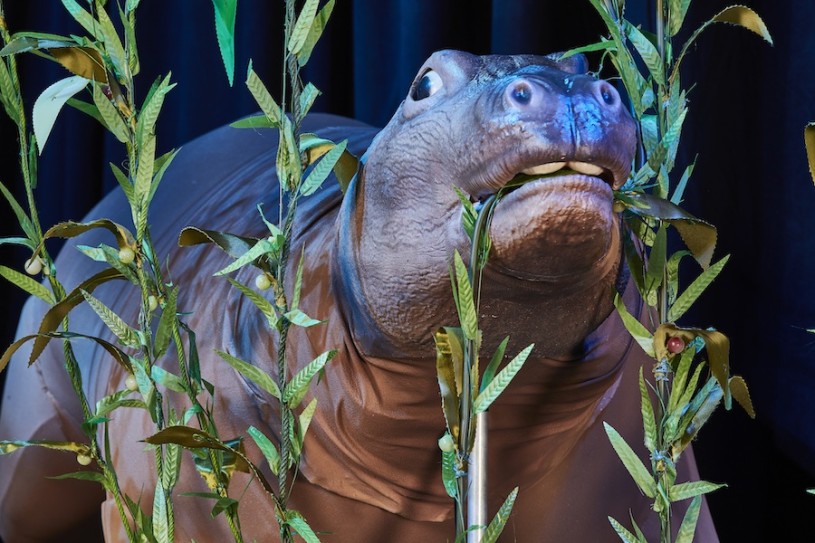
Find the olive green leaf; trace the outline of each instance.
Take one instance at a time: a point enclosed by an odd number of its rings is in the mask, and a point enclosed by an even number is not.
[[[174,285],[171,289],[167,298],[160,317],[154,340],[154,354],[156,358],[160,357],[167,351],[177,326],[176,322],[178,287]]]
[[[729,255],[726,255],[715,264],[709,267],[692,282],[670,307],[668,317],[669,321],[674,322],[680,318],[692,305],[707,288],[722,270],[729,259]]]
[[[509,340],[509,336],[507,336],[502,341],[497,348],[487,367],[485,369],[481,381],[479,392],[482,392],[492,381],[504,356],[505,351]]]
[[[128,389],[118,391],[97,401],[93,417],[98,419],[104,417],[108,414],[121,407],[134,408],[146,408],[144,402],[140,400],[127,398],[134,392]]]
[[[608,519],[614,530],[620,538],[624,543],[641,543],[641,540],[637,538],[634,534],[629,531],[617,521],[613,518],[609,516]]]
[[[325,321],[314,319],[308,316],[306,313],[299,309],[294,309],[282,315],[292,324],[302,327],[309,327],[324,323]]]
[[[90,481],[99,483],[105,486],[106,482],[105,476],[101,473],[94,471],[81,471],[77,472],[73,472],[50,477],[47,479],[58,480],[63,480],[72,479]]]
[[[457,309],[462,329],[466,338],[470,340],[475,340],[478,332],[478,326],[473,294],[472,286],[468,277],[468,271],[457,249],[454,254],[454,270],[453,277],[454,288],[456,293]]]
[[[690,388],[692,393],[696,385],[696,381],[692,380],[689,386],[688,379],[690,375],[691,364],[695,354],[695,349],[688,348],[681,354],[679,363],[675,370],[667,411],[673,414],[679,406],[683,404],[681,400],[686,393],[686,387]],[[688,403],[686,399],[684,403]]]
[[[290,526],[307,543],[320,543],[320,540],[301,514],[296,511],[290,510],[286,510],[286,524]]]
[[[265,114],[259,114],[257,115],[251,115],[230,123],[230,127],[243,129],[248,128],[254,129],[271,128],[278,126],[269,119]]]
[[[320,372],[328,361],[329,361],[337,354],[337,350],[330,350],[321,354],[311,362],[297,372],[286,385],[283,391],[282,400],[293,409],[300,403],[311,382],[312,378]]]
[[[772,45],[773,41],[771,36],[766,26],[761,18],[750,8],[743,6],[730,6],[721,11],[710,20],[713,22],[727,23],[745,28],[757,34]]]
[[[810,174],[815,183],[815,123],[808,123],[804,131],[804,137]]]
[[[119,248],[131,247],[135,244],[135,240],[129,230],[125,227],[115,222],[108,219],[98,219],[87,222],[79,222],[69,221],[56,224],[47,230],[43,235],[43,240],[54,238],[73,238],[88,231],[99,228],[105,229],[112,233],[115,237]]]
[[[0,441],[0,455],[8,454],[29,446],[35,446],[55,450],[65,451],[83,455],[90,455],[91,450],[89,446],[85,444],[73,442],[56,441],[46,440],[30,440],[24,441],[20,440],[8,441]]]
[[[685,516],[680,526],[675,543],[692,543],[696,529],[696,526],[701,508],[702,500],[701,496],[697,496],[692,501],[686,512]]]
[[[170,84],[171,73],[164,77],[146,98],[139,115],[137,126],[137,142],[143,146],[146,144],[146,138],[155,134],[155,126],[166,96],[177,84]]]
[[[152,515],[153,521],[153,534],[158,543],[172,543],[173,523],[171,518],[172,510],[167,507],[167,497],[163,486],[160,481],[155,486]]]
[[[347,140],[344,140],[337,144],[320,159],[313,167],[300,187],[300,191],[303,196],[307,196],[313,194],[322,184],[335,167],[345,151],[347,144]]]
[[[259,239],[250,237],[240,236],[228,233],[210,230],[206,230],[193,227],[186,227],[181,231],[178,242],[178,246],[187,247],[201,244],[212,243],[216,245],[224,251],[231,257],[236,259],[240,257],[258,243]],[[272,273],[265,259],[258,259],[253,262],[254,265],[267,272]]]
[[[665,272],[667,248],[667,233],[665,223],[660,223],[650,252],[646,269],[645,284],[646,289],[645,296],[646,302],[651,306],[655,306],[657,303],[658,292],[665,277]]]
[[[641,491],[647,496],[652,499],[656,497],[656,484],[653,478],[645,466],[637,455],[625,441],[623,437],[608,423],[603,422],[605,429],[610,441],[618,456]]]
[[[515,487],[510,493],[490,523],[485,530],[480,543],[495,543],[503,530],[510,516],[516,498],[518,493],[518,487]]]
[[[258,240],[250,249],[245,252],[229,265],[212,275],[216,276],[226,275],[248,264],[252,263],[259,258],[270,253],[275,254],[277,250],[276,246],[270,238],[263,238]],[[232,238],[229,243],[234,243],[236,239]]]
[[[273,126],[279,127],[283,118],[283,114],[280,107],[271,95],[261,80],[254,71],[250,62],[246,83],[248,89],[261,109]]]
[[[306,164],[309,165],[315,162],[321,157],[336,147],[336,143],[320,137],[315,134],[307,133],[301,135],[299,148],[301,153],[306,153]],[[345,148],[333,167],[333,171],[340,185],[341,190],[344,194],[351,180],[356,174],[359,168],[359,159]]]
[[[601,41],[583,46],[577,47],[566,51],[560,55],[558,61],[561,61],[578,54],[601,51],[616,51],[616,46],[613,41],[606,38],[601,37]]]
[[[118,110],[103,92],[99,84],[93,84],[93,101],[97,108],[104,122],[104,126],[114,135],[119,142],[127,144],[130,140],[130,131]]]
[[[510,361],[491,381],[476,398],[473,405],[473,412],[476,414],[487,410],[490,406],[506,388],[521,368],[534,347],[534,344],[530,344]]]
[[[262,295],[243,284],[231,278],[226,279],[254,304],[261,312],[265,316],[267,323],[271,329],[278,329],[279,321],[276,310],[272,303]]]
[[[648,392],[644,378],[642,366],[640,367],[639,376],[639,384],[641,399],[641,412],[643,421],[644,435],[644,443],[647,450],[653,452],[656,448],[657,434],[654,410]]]
[[[287,49],[289,53],[296,55],[300,52],[306,41],[316,16],[319,0],[306,0],[298,16],[287,43]]]
[[[19,127],[23,120],[22,116],[22,105],[20,96],[15,87],[5,61],[0,60],[0,100],[9,118]]]
[[[669,19],[668,30],[670,36],[674,36],[680,31],[689,7],[691,0],[669,0]]]
[[[217,40],[230,86],[232,86],[234,78],[235,62],[235,31],[237,0],[212,0],[215,13],[215,27]]]
[[[614,304],[626,328],[645,353],[652,357],[655,356],[653,344],[653,336],[641,322],[629,313],[621,297],[618,293],[615,297]]]
[[[67,10],[82,27],[93,36],[103,42],[105,37],[101,34],[98,22],[84,9],[74,0],[61,0],[63,5]]]
[[[0,275],[26,292],[39,298],[49,304],[53,304],[55,300],[51,291],[41,283],[34,279],[30,276],[17,271],[8,267],[0,265]]]
[[[267,373],[250,363],[243,361],[228,353],[216,349],[215,352],[229,364],[234,369],[267,392],[276,398],[282,399],[282,395],[278,385]]]
[[[752,402],[747,385],[743,378],[739,376],[732,376],[728,382],[728,388],[733,398],[738,402],[751,418],[755,418],[756,414]]]
[[[163,386],[167,389],[177,392],[182,393],[186,392],[187,388],[181,378],[157,365],[153,365],[150,369],[150,373],[151,377],[154,382]]]
[[[303,118],[311,108],[315,100],[321,93],[310,81],[302,90],[298,102],[300,114]]]
[[[660,55],[656,47],[638,28],[626,21],[624,21],[624,28],[626,35],[643,60],[651,75],[654,81],[660,83],[664,80],[664,64]]]
[[[317,13],[312,23],[308,33],[299,50],[296,54],[298,62],[300,66],[305,66],[309,60],[315,46],[323,32],[334,8],[335,0],[329,0]]]
[[[726,486],[727,485],[713,483],[705,481],[693,481],[674,485],[670,488],[669,493],[670,500],[674,502],[696,497],[704,494],[709,493]]]
[[[68,99],[86,87],[89,80],[79,76],[72,76],[56,82],[43,91],[34,103],[32,118],[33,126],[40,153],[41,154],[59,113]]]
[[[259,430],[253,426],[251,426],[247,429],[249,434],[262,452],[268,463],[272,472],[276,475],[279,473],[280,467],[280,455],[275,445]]]
[[[82,290],[81,293],[89,305],[121,343],[127,347],[136,348],[141,346],[141,341],[137,332],[112,310],[105,305],[99,300],[86,291]]]

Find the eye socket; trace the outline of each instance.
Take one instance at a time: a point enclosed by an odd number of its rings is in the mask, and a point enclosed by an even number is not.
[[[442,80],[438,73],[431,69],[428,69],[422,76],[416,84],[413,91],[412,96],[413,100],[417,101],[422,100],[431,96],[437,92],[442,88],[443,84]]]

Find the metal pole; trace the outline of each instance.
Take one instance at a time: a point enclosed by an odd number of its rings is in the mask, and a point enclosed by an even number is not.
[[[479,527],[467,533],[467,543],[479,543],[488,524],[487,511],[487,447],[488,421],[487,412],[482,412],[477,415],[475,442],[470,458],[470,464],[467,477],[468,486],[467,505],[467,519],[468,527],[477,526]]]

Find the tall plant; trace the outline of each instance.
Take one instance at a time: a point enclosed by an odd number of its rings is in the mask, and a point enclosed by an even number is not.
[[[631,111],[639,126],[640,147],[631,178],[615,195],[615,203],[630,234],[626,237],[625,254],[633,278],[644,300],[652,309],[650,322],[644,324],[630,314],[618,295],[615,304],[625,326],[646,353],[654,359],[653,381],[646,380],[641,370],[639,379],[645,446],[650,456],[650,469],[643,464],[630,445],[607,423],[606,430],[612,445],[640,490],[653,501],[653,508],[660,520],[662,543],[673,541],[671,505],[681,500],[693,499],[678,530],[677,543],[690,542],[693,536],[701,506],[701,496],[723,486],[703,481],[677,483],[676,465],[682,453],[721,402],[730,410],[733,398],[753,417],[754,411],[744,379],[729,374],[729,339],[715,329],[678,326],[677,322],[723,269],[728,257],[711,264],[716,238],[715,228],[678,207],[695,165],[689,164],[678,178],[673,174],[682,128],[688,112],[687,89],[681,84],[680,67],[686,55],[701,33],[714,23],[728,23],[750,29],[772,44],[770,34],[757,14],[745,6],[730,6],[701,24],[678,49],[673,42],[683,28],[691,0],[656,0],[655,33],[646,32],[625,18],[624,0],[589,0],[608,28],[609,36],[598,43],[568,52],[602,51],[604,59],[610,59],[629,96]],[[703,271],[681,291],[678,266],[685,257],[693,257]],[[633,533],[614,518],[608,518],[623,542],[645,542],[645,538],[632,518]],[[669,255],[669,230],[676,230],[685,248]]]

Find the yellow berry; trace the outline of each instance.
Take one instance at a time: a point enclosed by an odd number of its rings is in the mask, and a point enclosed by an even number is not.
[[[89,466],[92,461],[92,459],[90,455],[80,453],[79,455],[78,453],[76,458],[78,463],[83,466]]]
[[[258,289],[263,290],[270,288],[271,282],[266,273],[258,275],[255,279],[255,285]]]
[[[135,253],[131,247],[125,247],[120,250],[118,255],[120,262],[126,265],[132,263],[135,258]]]
[[[150,311],[154,311],[157,309],[158,305],[158,301],[156,297],[152,295],[151,294],[148,298],[148,306]]]
[[[131,391],[135,391],[138,390],[138,385],[136,380],[134,376],[131,374],[126,378],[125,385],[127,389]]]
[[[40,273],[43,269],[43,263],[42,259],[38,256],[27,259],[24,265],[25,272],[31,275],[36,275]]]

